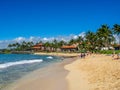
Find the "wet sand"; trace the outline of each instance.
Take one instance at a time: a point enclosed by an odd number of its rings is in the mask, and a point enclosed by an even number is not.
[[[68,71],[64,69],[64,66],[67,64],[71,63],[74,59],[73,58],[69,58],[62,61],[63,62],[55,63],[47,67],[45,67],[35,71],[19,80],[8,87],[7,88],[6,90],[68,90],[68,84],[66,78],[66,77],[68,73]]]

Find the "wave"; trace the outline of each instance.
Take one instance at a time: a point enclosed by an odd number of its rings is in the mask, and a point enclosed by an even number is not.
[[[49,59],[53,59],[53,57],[51,56],[46,57]]]
[[[1,64],[0,65],[0,69],[8,68],[8,67],[17,65],[28,64],[36,63],[44,61],[41,59],[36,59],[34,60],[24,60],[20,61],[12,62]]]

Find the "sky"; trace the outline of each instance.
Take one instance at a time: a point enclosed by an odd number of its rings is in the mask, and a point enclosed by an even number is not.
[[[4,46],[3,42],[6,41],[18,40],[31,39],[31,37],[35,37],[45,39],[49,38],[62,36],[64,37],[68,36],[69,37],[72,35],[78,35],[89,30],[93,31],[94,32],[103,24],[108,24],[111,28],[113,24],[120,24],[120,0],[0,0],[0,47]]]

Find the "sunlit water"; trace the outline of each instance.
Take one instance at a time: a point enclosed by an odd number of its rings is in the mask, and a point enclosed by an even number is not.
[[[0,90],[2,89],[11,83],[20,78],[29,72],[36,70],[36,69],[44,67],[55,62],[60,62],[61,60],[61,58],[60,57],[48,56],[37,55],[23,54],[0,54]]]

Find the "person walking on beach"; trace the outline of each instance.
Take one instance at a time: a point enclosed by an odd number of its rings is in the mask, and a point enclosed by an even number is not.
[[[84,57],[83,56],[82,52],[80,55],[80,58]]]
[[[87,57],[86,56],[85,52],[84,54],[83,52],[83,58]]]

